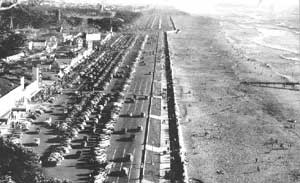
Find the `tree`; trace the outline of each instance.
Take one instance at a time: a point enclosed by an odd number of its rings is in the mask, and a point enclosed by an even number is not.
[[[33,151],[26,149],[19,145],[12,144],[12,143],[0,137],[0,182],[9,182],[10,178],[12,182],[21,183],[72,183],[67,180],[62,180],[54,178],[49,179],[44,176],[41,169],[39,162],[39,158]]]
[[[28,0],[28,4],[32,6],[39,6],[45,1],[43,0]]]
[[[17,0],[10,1],[9,3],[4,3],[3,0],[0,0],[0,11],[4,11],[9,10],[17,6],[19,3]]]
[[[39,167],[39,157],[31,151],[25,149],[20,146],[13,144],[8,141],[5,141],[2,137],[0,140],[0,175],[7,175],[11,176],[13,180],[17,182],[30,183],[34,182],[34,178],[41,173],[41,171]]]
[[[2,58],[18,53],[21,49],[25,42],[25,36],[21,34],[15,34],[12,32],[8,30],[2,29],[0,29],[0,58]]]

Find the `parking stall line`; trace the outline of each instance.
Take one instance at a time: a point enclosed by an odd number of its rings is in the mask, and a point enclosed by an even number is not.
[[[130,91],[130,92],[134,92],[136,87],[137,86],[139,82],[137,82],[135,83],[133,89],[131,86]],[[134,80],[134,79],[133,78],[133,80]]]
[[[147,102],[143,100],[141,104],[140,110],[142,111],[140,113],[143,111],[144,103]]]
[[[117,149],[115,149],[112,157],[112,159],[113,161],[116,153],[116,151]]]
[[[149,83],[147,79],[147,82],[145,83],[147,83],[144,91],[142,92],[146,95],[148,95],[149,92],[147,92],[149,86],[148,82]]]
[[[127,114],[129,113],[131,104],[130,104],[126,105],[126,107],[124,109],[124,113]]]
[[[139,86],[137,91],[134,91],[135,94],[139,92],[141,89],[142,84],[143,86],[143,82],[139,82]],[[142,79],[137,80],[140,81],[142,81]]]
[[[133,161],[131,162],[128,176],[128,183],[130,182],[130,180],[131,172],[134,160],[135,156],[135,147],[133,150],[132,156],[133,154]]]
[[[134,93],[136,89],[136,88],[139,84],[139,79],[137,82],[133,82],[135,83],[133,89],[131,88],[130,92],[128,92],[127,96],[128,98],[128,94],[131,92]],[[127,109],[123,111],[127,113],[126,114],[130,112],[130,107],[133,105],[130,103],[127,105],[129,107],[125,108]]]
[[[122,157],[124,157],[126,151],[126,147],[125,145],[123,152]],[[123,162],[121,162],[120,165],[119,171],[121,171],[122,170]],[[118,176],[116,180],[116,182],[120,182],[119,181],[120,176]]]
[[[139,102],[137,102],[132,105],[134,105],[134,109],[133,112],[134,114],[138,105],[136,104]],[[141,87],[143,84],[143,82],[139,82],[141,83],[139,87],[139,90],[137,91],[140,91]],[[133,92],[136,94],[138,92]]]
[[[126,148],[125,146],[123,152],[122,157],[124,157],[125,156]],[[121,162],[120,167],[120,172],[122,170],[123,162]]]
[[[142,87],[139,94],[142,95],[144,95],[145,91],[144,93],[145,90],[143,89],[148,87],[148,79],[144,79],[144,82],[142,83],[145,83],[145,87]]]
[[[114,159],[116,152],[117,149],[115,149],[112,157],[112,161],[114,161]],[[110,174],[112,169],[110,169],[108,173],[108,176]]]

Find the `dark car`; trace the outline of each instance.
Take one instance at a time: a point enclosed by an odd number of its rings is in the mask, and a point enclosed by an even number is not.
[[[82,153],[83,152],[79,150],[79,151],[76,152],[75,156],[77,159],[80,158],[80,157]]]

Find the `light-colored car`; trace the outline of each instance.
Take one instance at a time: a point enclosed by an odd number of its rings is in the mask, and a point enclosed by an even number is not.
[[[124,158],[125,161],[129,161],[132,162],[134,158],[132,154],[131,153],[127,153]]]
[[[15,137],[12,137],[11,139],[10,137],[10,141],[14,144],[20,144],[20,139]]]
[[[142,132],[143,131],[143,127],[142,126],[138,126],[137,129],[137,131]]]
[[[39,144],[40,146],[40,138],[34,138],[34,144],[38,146]]]
[[[126,176],[128,176],[129,170],[129,168],[125,167],[124,166],[121,170],[121,175]]]
[[[45,124],[46,122],[50,127],[52,123],[52,118],[50,117],[49,117],[45,120]]]
[[[102,141],[97,145],[101,148],[104,148],[110,146],[110,144],[109,140],[104,140],[106,141]]]

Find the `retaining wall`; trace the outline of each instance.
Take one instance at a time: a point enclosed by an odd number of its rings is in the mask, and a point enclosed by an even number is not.
[[[16,105],[19,101],[23,101],[25,99],[30,99],[39,89],[38,84],[38,80],[37,80],[33,82],[24,89],[24,85],[22,84],[4,96],[0,98],[0,117],[4,116],[7,113],[11,110],[11,108],[15,107]]]
[[[182,153],[182,146],[180,143],[181,141],[179,133],[179,129],[178,114],[176,107],[175,95],[174,91],[173,77],[171,63],[169,53],[168,40],[167,36],[167,32],[164,32],[164,42],[165,46],[164,50],[165,54],[165,66],[166,70],[167,88],[167,96],[168,110],[169,130],[171,157],[171,169],[170,176],[171,182],[179,182],[177,183],[187,182],[187,174],[185,170],[184,165],[183,158],[181,157]]]

